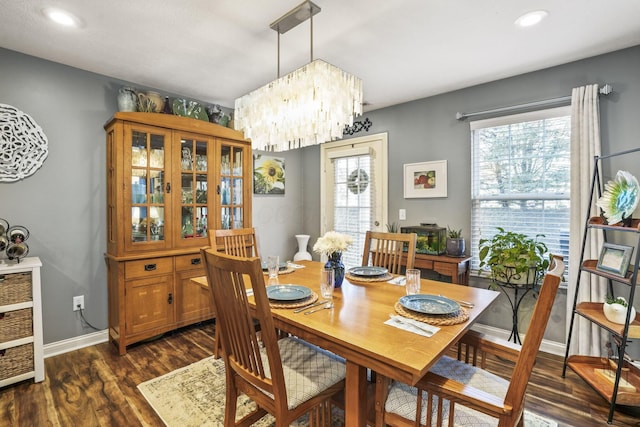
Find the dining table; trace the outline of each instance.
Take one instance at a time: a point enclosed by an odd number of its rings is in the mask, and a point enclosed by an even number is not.
[[[392,379],[413,385],[453,346],[496,299],[500,294],[496,291],[425,279],[421,279],[420,295],[440,297],[465,304],[459,308],[465,311],[464,321],[452,324],[437,324],[439,330],[429,337],[393,326],[393,322],[388,322],[392,315],[397,315],[398,303],[406,294],[401,278],[393,275],[380,279],[373,277],[357,277],[347,273],[344,283],[333,292],[333,307],[306,314],[309,310],[300,311],[289,308],[281,308],[283,304],[272,305],[272,313],[276,328],[334,353],[344,358],[346,365],[345,408],[345,426],[365,426],[367,422],[367,369]],[[316,261],[296,261],[292,268],[287,268],[286,274],[280,274],[277,281],[280,286],[289,284],[305,287],[320,296],[320,271],[324,264]],[[202,286],[208,286],[206,276],[191,279]]]

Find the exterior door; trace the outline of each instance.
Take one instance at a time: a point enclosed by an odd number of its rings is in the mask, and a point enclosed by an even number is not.
[[[387,134],[384,133],[323,144],[321,146],[321,211],[321,234],[333,230],[351,235],[354,239],[354,245],[342,256],[346,267],[360,266],[361,262],[365,235],[368,230],[385,231],[388,217],[387,172]]]

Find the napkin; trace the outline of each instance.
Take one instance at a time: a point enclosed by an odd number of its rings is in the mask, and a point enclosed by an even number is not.
[[[430,337],[440,330],[440,328],[435,326],[431,325],[412,319],[406,318],[402,316],[396,315],[392,315],[390,319],[383,323],[400,329],[401,329],[421,335],[426,337]]]
[[[406,282],[406,277],[404,276],[398,276],[387,282],[394,285],[403,286],[404,286]]]
[[[297,264],[290,262],[288,262],[287,265],[291,268],[296,269],[305,268],[305,266],[303,265]]]

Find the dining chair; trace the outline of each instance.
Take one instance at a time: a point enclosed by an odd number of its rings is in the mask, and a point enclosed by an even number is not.
[[[525,393],[565,266],[562,257],[555,256],[546,274],[534,308],[529,327],[522,346],[473,331],[467,332],[458,344],[457,358],[443,356],[419,382],[415,387],[391,380],[378,374],[376,388],[376,426],[388,425],[395,426],[460,426],[464,425],[485,426],[523,426]],[[504,379],[484,369],[488,353],[516,362],[510,380]],[[415,420],[420,413],[419,423]]]
[[[268,413],[275,417],[275,427],[286,427],[303,415],[309,413],[310,425],[329,425],[331,421],[331,398],[344,390],[346,369],[344,363],[339,357],[294,337],[286,337],[278,339],[267,295],[260,259],[256,257],[244,258],[226,254],[204,247],[201,251],[204,260],[213,303],[218,317],[226,374],[225,426],[249,426]],[[257,409],[236,422],[236,403],[239,393],[244,393],[256,403]],[[248,290],[252,291],[256,309],[252,311],[249,302]],[[254,323],[255,319],[259,322],[262,338],[259,342]]]
[[[403,264],[406,265],[406,269],[414,269],[417,234],[413,233],[391,233],[385,232],[367,231],[365,239],[362,262],[362,266],[374,266],[387,268],[391,274],[401,274]]]
[[[227,254],[243,257],[259,257],[257,236],[253,227],[250,228],[224,229],[209,230],[210,242],[211,247]]]
[[[238,229],[221,229],[209,230],[210,242],[210,246],[218,251],[231,255],[242,257],[259,257],[257,238],[254,228],[240,228]],[[221,348],[219,336],[219,329],[216,324],[214,335],[214,353],[213,355],[216,359],[220,357],[221,352]],[[259,329],[259,324],[255,326]]]

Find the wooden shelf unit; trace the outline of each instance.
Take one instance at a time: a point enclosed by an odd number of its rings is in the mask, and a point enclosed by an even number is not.
[[[631,224],[625,227],[622,223],[608,224],[599,216],[586,219],[579,263],[580,269],[575,279],[576,284],[562,376],[566,375],[566,368],[569,367],[611,404],[607,423],[612,423],[616,405],[640,406],[640,369],[623,360],[628,339],[640,338],[640,314],[633,319],[630,312],[634,302],[635,292],[638,282],[638,273],[640,262],[640,219],[632,219]],[[625,243],[627,244],[635,238],[634,255],[627,272],[621,276],[597,269],[598,260],[584,259],[585,249],[588,240],[588,234],[596,230],[602,231],[605,242],[615,242],[616,237],[620,238],[621,234],[626,235]],[[578,301],[581,283],[581,278],[585,273],[608,279],[608,294],[614,295],[614,282],[627,289],[626,296],[628,306],[625,324],[616,324],[606,319],[603,311],[604,301]],[[612,334],[617,353],[613,358],[597,357],[585,355],[569,355],[574,324],[576,314]],[[600,177],[601,160],[622,155],[640,152],[640,148],[595,158],[589,206],[603,194]],[[611,372],[611,379],[602,373]],[[620,360],[624,361],[620,364],[616,363]]]

